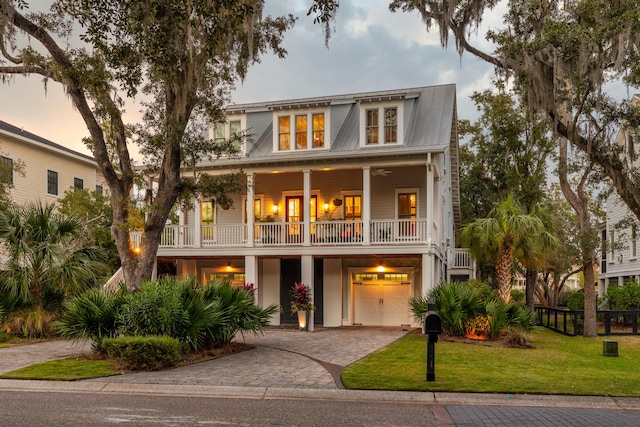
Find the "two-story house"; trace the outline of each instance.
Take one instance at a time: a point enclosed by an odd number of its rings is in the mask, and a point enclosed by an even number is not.
[[[600,230],[602,242],[602,248],[600,256],[600,270],[598,278],[598,293],[600,297],[604,295],[608,286],[621,286],[629,280],[640,280],[639,236],[638,220],[622,200],[614,191],[606,200],[606,222],[602,225]],[[632,130],[628,127],[623,127],[616,137],[615,144],[619,146],[624,160],[634,167],[640,166],[637,151],[638,134],[637,127]],[[635,94],[632,99],[633,104],[640,102],[640,95]]]
[[[217,205],[204,197],[196,200],[194,209],[182,213],[179,225],[166,225],[157,256],[158,271],[195,276],[201,284],[220,277],[241,283],[253,283],[259,305],[280,304],[283,311],[272,320],[272,324],[294,323],[290,313],[289,290],[296,281],[311,286],[316,309],[311,324],[333,327],[344,325],[415,325],[408,304],[409,297],[422,295],[450,276],[447,260],[448,249],[454,248],[454,228],[459,219],[458,146],[455,85],[435,86],[238,105],[230,105],[226,110],[226,122],[211,125],[210,138],[227,138],[234,134],[247,133],[239,158],[222,158],[199,164],[198,173],[218,174],[241,168],[246,175],[246,190],[235,196],[233,207]],[[468,259],[464,253],[457,252],[451,259]]]
[[[20,205],[31,202],[53,203],[64,195],[64,192],[70,188],[83,188],[95,190],[102,192],[105,187],[103,178],[95,161],[92,157],[80,153],[0,120],[0,160],[7,169],[13,170],[14,165],[20,165],[19,172],[10,173],[11,191],[11,197],[14,202]]]

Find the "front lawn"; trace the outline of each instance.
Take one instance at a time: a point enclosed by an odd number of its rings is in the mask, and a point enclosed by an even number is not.
[[[533,332],[531,341],[537,347],[533,349],[505,348],[445,341],[441,339],[435,346],[435,382],[426,382],[426,338],[421,335],[409,335],[395,343],[346,368],[342,375],[342,381],[347,389],[359,389],[433,391],[503,393],[523,393],[589,395],[640,396],[640,337],[631,336],[587,338],[579,337],[568,337],[545,329]],[[619,357],[604,357],[602,343],[604,339],[619,341]]]
[[[80,358],[68,358],[40,363],[0,375],[1,379],[15,379],[69,381],[103,377],[120,374],[112,368],[115,361],[107,360],[91,360]]]

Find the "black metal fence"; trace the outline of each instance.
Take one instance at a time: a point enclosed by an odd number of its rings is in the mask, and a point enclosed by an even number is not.
[[[571,336],[582,335],[584,328],[584,310],[570,310],[559,308],[552,308],[539,306],[535,308],[537,317],[538,325],[546,327],[560,333]],[[598,335],[638,335],[638,320],[640,316],[640,310],[597,310],[596,314],[598,322]]]

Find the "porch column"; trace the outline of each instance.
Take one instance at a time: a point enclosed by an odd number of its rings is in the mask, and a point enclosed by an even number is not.
[[[254,225],[255,221],[255,215],[254,206],[255,202],[254,187],[254,173],[247,173],[247,184],[246,217],[247,221],[246,223],[247,231],[246,235],[247,237],[247,246],[252,247],[254,246],[254,233],[255,229]]]
[[[314,275],[314,267],[313,256],[309,255],[301,255],[301,279],[303,283],[311,288],[311,303],[315,305],[315,285],[313,281]],[[308,328],[309,332],[314,330],[314,311],[309,312]]]
[[[246,255],[245,258],[245,283],[254,283],[254,303],[259,306],[259,297],[260,287],[258,281],[258,261],[256,256],[252,255]]]
[[[303,172],[303,208],[302,206],[303,213],[303,246],[310,246],[310,220],[311,216],[310,213],[311,185],[311,171],[306,168]]]
[[[426,239],[429,253],[431,250],[431,246],[433,243],[433,231],[434,209],[434,166],[431,162],[431,153],[428,153],[426,169],[427,167],[426,188]]]
[[[195,198],[194,207],[194,241],[193,243],[195,247],[202,247],[201,230],[201,206],[200,202],[201,202],[200,196]],[[185,211],[185,215],[187,214]]]
[[[362,242],[365,246],[370,244],[370,234],[371,228],[370,224],[371,218],[371,187],[370,166],[363,166],[363,175],[362,212],[362,219],[363,223],[362,232]]]
[[[435,269],[434,262],[434,256],[431,252],[431,247],[427,248],[428,253],[422,254],[421,278],[422,284],[422,295],[425,296],[435,287],[434,274]]]

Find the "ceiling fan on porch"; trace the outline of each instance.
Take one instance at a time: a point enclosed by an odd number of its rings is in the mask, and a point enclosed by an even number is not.
[[[386,170],[383,168],[377,168],[371,170],[371,175],[374,176],[386,176],[392,173],[392,171]]]

